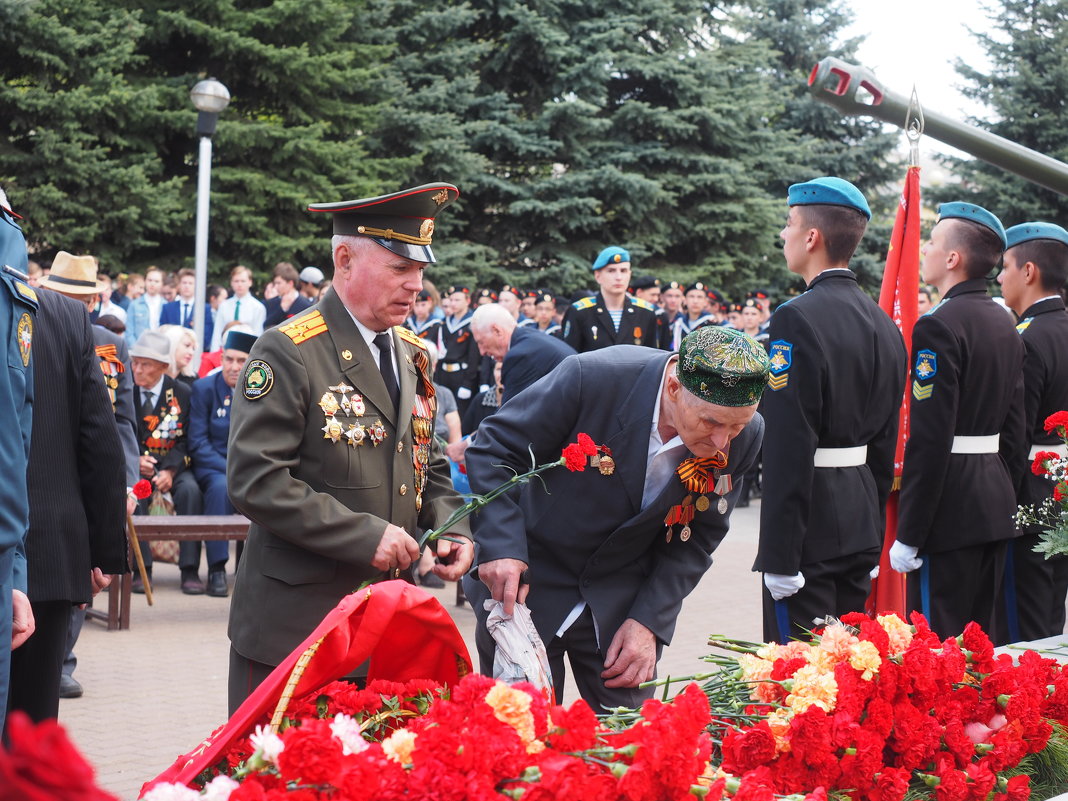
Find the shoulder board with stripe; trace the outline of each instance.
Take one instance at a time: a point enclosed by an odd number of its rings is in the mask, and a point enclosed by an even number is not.
[[[317,310],[298,317],[279,327],[280,331],[290,338],[295,344],[299,345],[327,331],[327,325],[320,312]]]
[[[426,342],[424,340],[404,326],[395,326],[394,328],[397,335],[402,339],[411,344],[423,349],[427,348]]]
[[[1027,329],[1030,325],[1034,318],[1033,317],[1029,317],[1022,320],[1016,327],[1017,333],[1023,334]]]
[[[579,310],[590,308],[596,305],[596,297],[591,296],[572,303],[572,308]]]
[[[660,309],[644,299],[632,297],[631,302],[634,306],[651,311],[655,312]]]

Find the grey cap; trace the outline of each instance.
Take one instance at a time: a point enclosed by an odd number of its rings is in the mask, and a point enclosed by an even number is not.
[[[154,330],[149,330],[142,333],[136,342],[130,349],[130,356],[150,359],[168,364],[171,360],[171,345],[170,340],[164,333]]]
[[[303,282],[312,284],[318,286],[324,279],[324,274],[319,268],[312,266],[307,266],[299,273],[299,279]]]

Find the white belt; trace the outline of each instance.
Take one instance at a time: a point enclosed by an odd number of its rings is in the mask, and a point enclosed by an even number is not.
[[[461,370],[461,363],[446,363],[442,362],[441,366],[444,372],[450,372],[448,373],[459,371]]]
[[[850,447],[826,448],[817,448],[814,453],[814,466],[818,468],[827,468],[860,466],[866,464],[867,452],[867,445]]]
[[[999,453],[1000,434],[978,436],[954,436],[950,453],[959,454],[986,454]]]
[[[1064,444],[1056,445],[1033,444],[1028,457],[1031,462],[1035,459],[1039,452],[1052,452],[1063,458],[1068,456],[1068,445]]]

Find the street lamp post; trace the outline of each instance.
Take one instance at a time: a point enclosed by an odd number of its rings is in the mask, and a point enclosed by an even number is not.
[[[212,136],[215,131],[218,116],[230,102],[229,90],[213,77],[199,82],[190,91],[192,102],[199,112],[196,131],[199,141],[195,253],[196,295],[197,300],[194,304],[194,326],[195,338],[205,351],[211,344],[204,341],[206,303],[208,232],[210,197],[210,177],[212,150]]]

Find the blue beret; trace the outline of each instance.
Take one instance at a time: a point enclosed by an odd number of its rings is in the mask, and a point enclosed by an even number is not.
[[[788,192],[788,206],[805,205],[833,205],[849,207],[861,212],[867,219],[871,220],[871,211],[862,193],[852,183],[836,177],[820,177],[807,182],[790,185]]]
[[[1006,232],[1000,220],[991,212],[975,204],[964,202],[942,203],[937,209],[939,221],[946,219],[961,219],[970,221],[986,227],[998,236],[1004,250],[1007,246]]]
[[[1027,222],[1010,227],[1006,232],[1007,245],[1006,250],[1022,243],[1035,240],[1052,240],[1068,246],[1068,231],[1059,225],[1043,222]]]
[[[253,346],[257,339],[257,336],[245,332],[232,330],[227,333],[223,347],[224,350],[235,350],[246,353],[250,353]]]
[[[630,262],[630,254],[626,249],[616,246],[610,246],[601,251],[593,263],[592,268],[595,271],[600,269],[611,263],[615,263]]]

